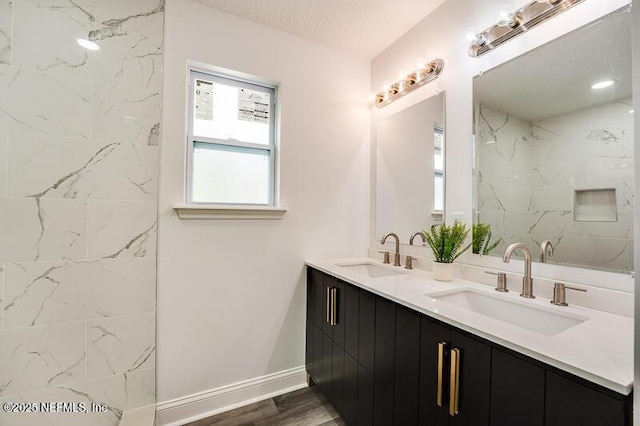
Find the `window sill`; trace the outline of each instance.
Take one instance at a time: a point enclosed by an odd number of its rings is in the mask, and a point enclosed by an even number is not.
[[[288,209],[281,207],[259,206],[217,205],[213,204],[184,204],[182,205],[177,205],[173,207],[177,213],[179,218],[185,220],[211,219],[222,220],[281,220]]]

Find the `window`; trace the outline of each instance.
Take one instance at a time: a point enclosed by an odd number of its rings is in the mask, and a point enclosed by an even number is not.
[[[254,82],[250,82],[219,74],[190,70],[190,89],[188,141],[187,203],[202,203],[222,205],[274,206],[276,197],[275,164],[276,151],[275,136],[275,88]]]
[[[444,209],[444,136],[442,127],[436,126],[434,129],[434,211],[441,213]]]

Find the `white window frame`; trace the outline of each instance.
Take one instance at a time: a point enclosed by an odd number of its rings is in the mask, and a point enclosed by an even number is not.
[[[206,219],[210,218],[229,219],[280,219],[287,209],[282,207],[278,206],[278,151],[276,106],[277,102],[278,89],[277,85],[262,82],[257,79],[244,78],[227,73],[190,66],[188,67],[187,144],[185,187],[185,196],[184,203],[173,207],[181,219]],[[247,150],[258,152],[268,153],[269,159],[269,185],[268,204],[207,203],[192,200],[193,188],[193,171],[194,149],[198,144],[209,144],[227,147],[232,151],[239,152]],[[269,119],[269,145],[232,140],[195,136],[193,131],[194,117],[194,87],[197,79],[222,83],[241,88],[246,88],[270,94],[271,101]]]

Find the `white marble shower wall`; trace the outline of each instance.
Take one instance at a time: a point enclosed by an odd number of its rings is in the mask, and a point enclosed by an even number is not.
[[[552,261],[581,266],[588,265],[613,271],[633,269],[633,210],[634,206],[633,159],[633,116],[629,113],[632,99],[624,99],[535,122],[529,122],[481,104],[477,120],[476,148],[478,153],[479,168],[477,217],[479,221],[491,224],[495,236],[504,238],[506,242],[494,250],[493,254],[503,252],[507,243],[524,242],[530,246],[536,258],[540,255],[539,243],[548,238],[556,248]],[[598,221],[587,222],[574,220],[574,192],[578,190],[614,188],[616,193],[617,222]]]
[[[502,238],[502,242],[491,253],[503,253],[508,245],[513,242],[522,242],[530,246],[529,228],[531,172],[531,164],[530,123],[509,114],[498,111],[484,105],[479,105],[476,120],[476,148],[478,160],[478,188],[476,214],[476,221],[491,224],[492,241]]]
[[[155,403],[155,366],[156,250],[158,153],[164,0],[0,0],[0,290],[0,399],[2,403],[84,403],[88,413],[22,413],[0,412],[0,425],[117,425],[124,411]],[[79,38],[94,40],[101,48],[95,52],[77,45]],[[91,412],[91,403],[104,408],[104,412]]]
[[[546,239],[550,240],[556,248],[553,260],[567,264],[590,265],[609,270],[633,270],[633,219],[634,197],[634,168],[632,99],[628,98],[532,123],[533,171],[532,183],[531,238],[538,243]],[[579,190],[613,188],[616,194],[617,221],[574,221],[574,191]]]

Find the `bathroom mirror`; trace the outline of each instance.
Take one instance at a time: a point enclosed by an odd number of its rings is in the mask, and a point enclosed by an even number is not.
[[[440,93],[391,116],[378,120],[376,132],[377,146],[376,165],[376,239],[380,240],[385,233],[394,232],[400,237],[401,243],[408,244],[411,235],[441,221],[444,213],[444,159],[445,145],[444,122],[445,93]]]
[[[631,72],[631,13],[625,8],[542,46],[474,78],[474,224],[489,225],[492,235],[491,243],[498,244],[486,255],[501,256],[509,243],[522,242],[531,248],[535,260],[552,263],[620,272],[633,271],[633,219],[634,197],[633,124]],[[554,253],[541,260],[541,244],[549,240]]]

